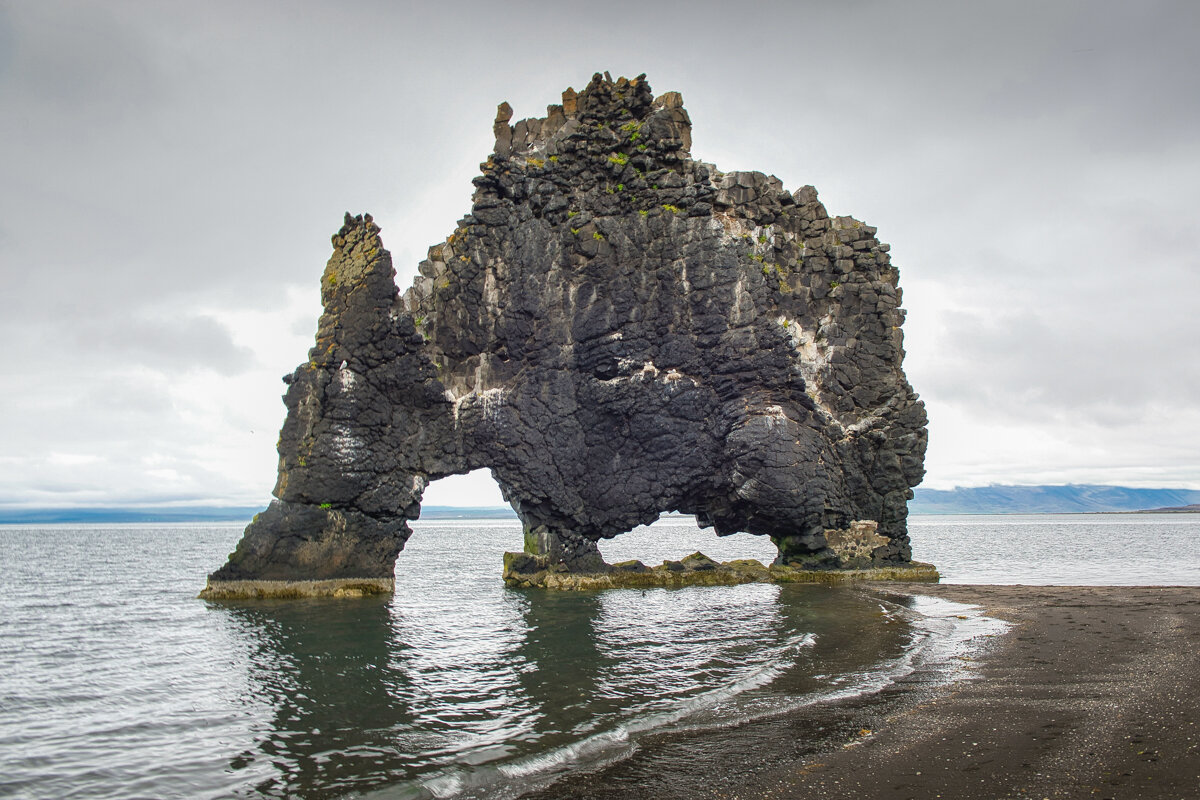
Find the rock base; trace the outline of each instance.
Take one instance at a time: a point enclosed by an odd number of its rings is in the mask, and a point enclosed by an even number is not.
[[[209,600],[265,599],[289,599],[313,597],[331,597],[340,598],[361,597],[377,594],[390,594],[394,592],[395,582],[393,578],[353,578],[349,579],[309,580],[241,580],[229,581],[209,580],[205,589],[199,594],[199,598]]]
[[[757,560],[745,559],[719,563],[698,552],[679,561],[664,561],[662,565],[649,567],[637,561],[608,565],[607,571],[582,573],[570,571],[560,564],[548,564],[540,557],[524,553],[505,553],[504,581],[508,586],[516,588],[540,588],[558,590],[588,590],[618,588],[679,588],[687,586],[734,585],[749,583],[818,583],[832,585],[871,581],[938,582],[941,577],[934,565],[921,562],[853,569],[812,569],[783,565],[766,566]]]

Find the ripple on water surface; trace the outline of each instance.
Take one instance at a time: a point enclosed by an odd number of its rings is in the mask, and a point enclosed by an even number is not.
[[[930,633],[909,615],[857,592],[823,587],[766,585],[564,593],[509,590],[499,580],[502,551],[521,547],[517,522],[420,524],[398,567],[398,592],[391,598],[210,603],[194,599],[205,573],[221,562],[242,533],[237,525],[0,528],[0,690],[0,795],[39,797],[219,797],[245,795],[322,797],[372,791],[388,796],[500,796],[582,765],[622,756],[648,732],[770,715],[815,697],[860,692],[895,676]],[[655,532],[633,534],[605,545],[608,558],[641,557],[649,563],[701,549],[717,558],[760,557],[759,541],[720,540],[673,520]]]
[[[1177,513],[1171,514],[928,515],[911,517],[909,527],[915,557],[937,564],[944,580],[951,583],[1053,585],[1200,585],[1200,514]]]

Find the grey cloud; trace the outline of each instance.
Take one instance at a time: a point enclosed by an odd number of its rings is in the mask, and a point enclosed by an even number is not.
[[[127,314],[94,314],[69,320],[45,319],[36,331],[25,330],[24,335],[32,333],[41,359],[49,357],[61,363],[92,363],[111,370],[126,370],[140,366],[168,374],[207,369],[227,375],[238,374],[254,366],[256,361],[253,351],[234,342],[228,329],[211,317],[184,311],[170,314],[133,311]]]
[[[299,316],[293,319],[289,327],[290,332],[299,336],[309,336],[314,334],[316,329],[316,321],[308,316]]]
[[[1177,329],[1188,321],[1169,317],[1140,320],[1138,326],[1112,325],[1112,319],[1081,317],[1065,321],[1032,310],[1010,309],[986,313],[947,312],[942,317],[946,332],[938,341],[934,366],[920,373],[921,387],[930,397],[976,409],[976,413],[1002,419],[1090,421],[1103,426],[1134,425],[1154,408],[1191,408],[1200,392],[1200,367],[1191,356],[1189,343],[1177,341]]]
[[[81,126],[112,121],[135,107],[152,104],[162,99],[163,87],[144,42],[106,6],[88,3],[10,5],[0,19],[1,39],[9,44],[8,55],[0,65],[0,91],[7,100],[18,99],[24,104],[24,114],[47,113],[51,118],[41,122],[69,120],[72,128],[61,132],[72,137],[88,134]]]
[[[103,425],[103,430],[108,434],[127,435],[148,432],[146,425],[147,420],[169,420],[176,410],[169,394],[161,381],[133,380],[127,377],[107,376],[88,381],[79,394],[80,407],[90,410],[88,416]],[[113,419],[124,419],[126,426],[123,430],[116,430]]]
[[[131,371],[125,364],[118,369],[110,362],[63,369],[61,362],[53,361],[51,369],[30,365],[23,376],[23,386],[9,394],[7,400],[10,418],[20,421],[5,432],[6,455],[29,460],[53,452],[91,452],[98,446],[105,454],[121,449],[121,443],[143,443],[157,440],[170,441],[178,435],[175,418],[178,411],[167,390],[167,380],[160,375]]]
[[[11,502],[54,505],[124,503],[194,499],[219,502],[230,498],[257,503],[270,490],[272,457],[263,453],[261,481],[247,481],[237,473],[237,464],[230,459],[212,461],[207,429],[187,423],[199,410],[193,405],[175,403],[166,378],[142,370],[107,371],[91,368],[60,376],[57,384],[46,385],[47,377],[33,369],[25,374],[25,393],[8,395],[4,456],[0,458],[0,496]],[[273,433],[262,435],[264,449],[270,450]],[[244,420],[229,421],[245,437]]]
[[[243,371],[253,364],[253,352],[233,342],[227,329],[210,317],[196,316],[169,318],[139,318],[120,320],[107,320],[78,332],[77,344],[81,352],[92,352],[98,355],[172,371],[199,368],[210,368],[225,374],[233,374]]]

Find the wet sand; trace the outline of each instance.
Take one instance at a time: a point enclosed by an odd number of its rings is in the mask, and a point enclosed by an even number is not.
[[[929,595],[977,605],[1012,624],[1011,631],[990,641],[971,668],[974,679],[938,686],[937,676],[917,674],[880,693],[840,704],[811,707],[784,717],[716,732],[675,735],[648,742],[631,758],[595,772],[574,777],[532,796],[543,798],[855,798],[1025,798],[1200,799],[1200,587],[1056,587],[893,584],[874,589],[896,595]]]

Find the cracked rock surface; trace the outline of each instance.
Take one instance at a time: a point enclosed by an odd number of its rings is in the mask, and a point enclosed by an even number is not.
[[[907,500],[923,474],[927,414],[903,374],[899,276],[874,229],[850,217],[829,217],[811,185],[789,193],[777,178],[756,172],[724,172],[690,157],[691,123],[677,92],[654,97],[643,76],[629,80],[597,75],[580,93],[568,89],[543,119],[512,121],[507,103],[498,109],[495,150],[476,177],[472,209],[444,242],[431,248],[412,287],[400,295],[390,257],[370,216],[347,216],[322,279],[323,312],[310,358],[289,377],[275,501],[252,522],[228,563],[210,577],[214,581],[390,578],[429,480],[487,467],[524,523],[527,552],[574,572],[605,571],[596,543],[675,510],[693,515],[720,535],[743,531],[773,537],[782,562],[824,569],[908,563]]]

